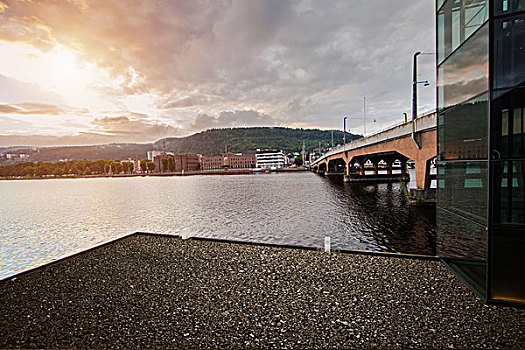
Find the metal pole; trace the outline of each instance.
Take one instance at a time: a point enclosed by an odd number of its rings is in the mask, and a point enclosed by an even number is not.
[[[407,122],[407,113],[403,113],[404,114],[404,118],[406,124]]]
[[[364,97],[364,102],[363,113],[364,123],[364,127],[363,136],[365,136],[366,132],[366,97]]]
[[[412,120],[414,121],[417,117],[417,57],[422,53],[420,52],[416,52],[413,57],[413,86],[412,107]]]
[[[417,57],[422,53],[420,52],[416,52],[413,57],[413,85],[412,108],[412,138],[414,142],[419,149],[421,149],[421,147],[419,143],[416,139],[416,135],[415,134],[416,130],[417,108],[417,83],[418,85],[417,78]]]
[[[345,146],[346,142],[346,122],[347,116],[345,116],[344,119],[343,137],[343,143]]]

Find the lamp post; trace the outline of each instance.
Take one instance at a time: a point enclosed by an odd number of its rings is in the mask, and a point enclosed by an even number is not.
[[[430,85],[428,81],[417,81],[417,57],[423,53],[419,52],[414,53],[413,58],[413,71],[412,102],[412,136],[413,140],[418,148],[422,147],[416,139],[415,134],[416,130],[417,108],[417,85],[422,83],[426,86]]]
[[[419,52],[416,52],[413,57],[413,80],[412,95],[413,93],[412,100],[412,120],[414,121],[417,117],[417,84],[424,84],[424,86],[426,86],[430,85],[428,81],[429,80],[421,81],[417,81],[417,57],[421,54],[423,53]]]
[[[346,143],[346,122],[347,116],[345,116],[343,122],[344,120],[343,135],[343,145],[347,144]]]

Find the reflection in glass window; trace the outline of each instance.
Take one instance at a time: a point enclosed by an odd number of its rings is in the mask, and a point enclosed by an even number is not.
[[[494,97],[492,105],[492,114],[491,118],[492,128],[492,145],[493,149],[492,153],[494,159],[521,158],[525,156],[525,89],[521,88],[492,93]]]
[[[509,19],[494,21],[494,75],[493,82],[494,88],[501,88],[510,87],[523,84],[525,80],[525,14],[517,17],[513,17]]]
[[[488,25],[484,25],[486,26],[480,30],[459,49],[438,67],[438,111],[442,111],[445,109],[467,100],[487,90],[488,90]]]
[[[439,162],[438,168],[443,169],[437,174],[438,181],[441,185],[438,192],[438,205],[443,208],[449,211],[473,221],[483,224],[487,224],[487,200],[488,188],[487,184],[488,176],[488,166],[486,161],[478,161],[474,162]]]
[[[488,94],[484,94],[478,98],[468,101],[457,107],[450,109],[439,115],[438,120],[438,147],[439,155],[441,160],[471,159],[487,159],[488,155],[488,119],[489,115]]]
[[[488,0],[449,0],[438,13],[437,19],[438,23],[437,29],[438,33],[438,63],[440,63],[451,53],[457,48],[467,39],[480,27],[488,20]]]
[[[439,257],[446,260],[449,265],[464,278],[481,294],[485,295],[486,286],[486,263],[487,235],[486,226],[477,224],[438,207],[436,212],[437,216],[437,227],[439,234],[436,239],[436,250]]]
[[[525,1],[523,0],[494,0],[494,9],[495,15],[499,15],[520,11],[524,11],[525,9]]]
[[[498,223],[525,224],[525,161],[521,160],[519,161],[502,161],[493,163],[494,175],[493,217],[493,222]]]

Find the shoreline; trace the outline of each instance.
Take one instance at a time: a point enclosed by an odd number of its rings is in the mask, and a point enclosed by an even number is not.
[[[118,174],[110,175],[104,174],[82,175],[51,176],[31,177],[0,177],[0,181],[21,180],[37,180],[60,179],[92,178],[116,178],[139,177],[162,177],[185,176],[208,175],[249,175],[253,174],[257,175],[261,174],[274,173],[303,172],[310,171],[305,168],[282,168],[280,169],[261,171],[255,171],[252,169],[240,169],[218,170],[205,170],[181,172],[138,174]]]

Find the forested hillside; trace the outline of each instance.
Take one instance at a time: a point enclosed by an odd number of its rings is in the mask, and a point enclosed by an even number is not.
[[[182,138],[168,138],[155,142],[155,149],[162,149],[164,140],[166,141],[166,150],[176,153],[198,153],[207,156],[220,154],[226,151],[234,153],[242,153],[258,149],[275,149],[282,150],[286,152],[296,152],[301,150],[304,140],[307,151],[319,147],[328,147],[331,143],[332,131],[327,131],[315,129],[295,129],[279,127],[267,128],[269,127],[256,127],[253,128],[213,129]],[[343,132],[333,130],[334,144],[342,144],[343,138]],[[347,133],[347,142],[354,139],[360,138],[360,136]]]
[[[161,139],[154,143],[140,144],[129,143],[86,146],[34,147],[18,150],[12,153],[24,153],[30,155],[29,161],[41,161],[45,162],[63,160],[74,160],[121,159],[136,158],[145,159],[149,150],[163,150],[165,140],[166,150],[176,153],[197,153],[206,156],[217,155],[225,152],[242,153],[259,149],[276,149],[288,152],[298,152],[302,149],[303,141],[307,144],[305,148],[309,151],[320,146],[325,147],[331,145],[332,131],[328,130],[308,129],[295,129],[279,127],[257,127],[249,128],[213,129],[205,131],[186,137]],[[341,144],[343,139],[343,132],[333,130],[334,144]],[[347,142],[362,136],[347,133]]]

